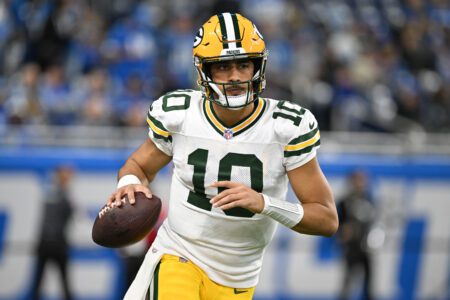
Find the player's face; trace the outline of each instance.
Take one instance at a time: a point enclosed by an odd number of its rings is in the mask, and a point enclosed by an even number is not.
[[[245,82],[251,80],[254,74],[254,63],[250,60],[238,60],[236,61],[228,61],[213,63],[210,70],[213,81],[217,83],[227,83],[227,85],[223,85],[219,84],[218,86],[221,92],[229,96],[236,96],[246,94],[248,89],[250,85],[246,83],[240,85],[239,82]]]

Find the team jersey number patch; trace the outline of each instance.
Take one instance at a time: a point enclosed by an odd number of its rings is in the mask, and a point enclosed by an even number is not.
[[[263,188],[263,163],[253,154],[249,154],[229,153],[220,160],[217,181],[227,181],[231,180],[231,173],[233,166],[246,167],[250,168],[250,176],[251,188],[258,192],[262,192]],[[212,206],[205,194],[205,177],[209,151],[205,149],[197,149],[190,154],[187,163],[194,166],[193,181],[194,191],[190,191],[187,202],[195,206],[211,212]],[[224,211],[225,214],[229,216],[244,217],[250,218],[255,214],[246,209],[237,207]],[[221,192],[226,188],[219,188],[217,192]]]

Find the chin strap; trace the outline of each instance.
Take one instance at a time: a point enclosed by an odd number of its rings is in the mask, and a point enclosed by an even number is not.
[[[225,96],[221,91],[217,85],[217,84],[211,83],[208,84],[218,96],[217,102],[218,101],[224,106],[230,109],[239,109],[243,106],[249,103],[250,103],[249,98],[253,97],[254,93],[249,93],[247,90],[247,93],[243,95],[233,96]],[[233,104],[237,104],[238,105],[233,105]]]

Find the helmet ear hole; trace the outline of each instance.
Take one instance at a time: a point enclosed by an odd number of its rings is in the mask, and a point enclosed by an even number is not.
[[[206,63],[204,63],[203,66],[203,71],[206,76],[207,77],[211,79],[212,79],[211,72],[211,67],[212,63],[210,62]]]
[[[254,75],[259,71],[261,71],[262,61],[260,58],[255,58],[250,60],[253,62],[254,66],[254,72],[253,76]]]

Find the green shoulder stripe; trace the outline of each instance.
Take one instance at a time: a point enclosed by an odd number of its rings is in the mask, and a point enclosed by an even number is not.
[[[150,113],[148,113],[147,116],[147,122],[149,126],[152,131],[155,138],[161,139],[167,142],[171,142],[172,141],[172,137],[169,132],[163,125],[161,122],[156,119],[157,118],[152,117]]]
[[[296,138],[295,138],[288,143],[288,145],[294,145],[308,140],[314,137],[315,136],[319,129],[317,126],[315,129],[306,134],[300,136]]]
[[[319,146],[320,146],[320,139],[313,144],[305,148],[295,151],[284,151],[284,157],[301,156],[299,155],[310,153],[311,151]]]
[[[162,123],[152,116],[151,117],[150,111],[147,115],[147,116],[155,126],[156,126],[161,130],[167,132],[169,131],[164,127],[164,125]]]

